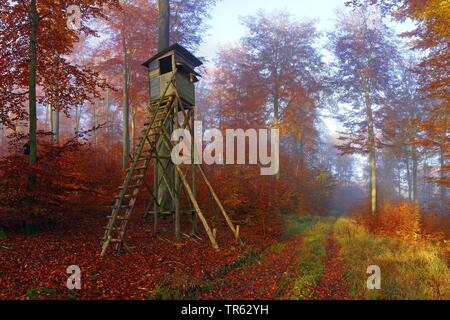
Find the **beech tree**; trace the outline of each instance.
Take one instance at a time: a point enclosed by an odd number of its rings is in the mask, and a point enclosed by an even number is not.
[[[339,139],[343,142],[337,147],[344,154],[369,154],[370,172],[370,202],[371,212],[375,214],[377,207],[376,153],[380,145],[377,136],[377,130],[379,126],[383,107],[388,104],[391,96],[392,81],[393,77],[392,71],[398,58],[397,44],[395,44],[393,31],[384,24],[376,13],[368,6],[361,6],[349,12],[343,11],[337,16],[336,30],[329,35],[331,49],[335,56],[336,60],[334,67],[335,71],[331,82],[335,92],[337,100],[342,106],[343,111],[340,118],[346,130]]]
[[[249,33],[241,40],[248,53],[249,63],[256,74],[255,83],[259,82],[265,92],[267,100],[267,111],[273,114],[273,126],[282,128],[284,132],[289,132],[300,141],[300,154],[303,150],[301,144],[306,145],[308,137],[314,136],[314,127],[315,112],[319,99],[319,94],[323,88],[321,84],[323,64],[320,53],[314,46],[319,36],[313,21],[300,22],[294,21],[287,12],[271,14],[261,12],[255,16],[243,18],[243,22]]]
[[[98,89],[105,86],[96,73],[81,66],[73,65],[64,57],[70,53],[78,37],[78,32],[82,32],[88,35],[96,35],[95,31],[88,26],[88,21],[94,17],[103,17],[102,6],[106,4],[114,5],[115,1],[103,0],[86,1],[86,0],[70,1],[29,0],[16,2],[7,1],[0,4],[1,21],[0,26],[0,47],[2,84],[0,91],[0,99],[3,103],[0,107],[1,121],[11,127],[14,119],[27,119],[29,124],[29,165],[33,166],[37,161],[37,104],[51,105],[53,110],[68,112],[68,108],[92,99],[98,95]],[[80,10],[79,20],[80,26],[80,31],[69,28],[67,8],[71,5],[76,5]],[[36,175],[29,174],[29,189],[33,190],[36,180]],[[33,201],[30,197],[29,202],[30,225],[34,217],[32,206]],[[24,110],[23,105],[28,100],[28,110]]]
[[[440,176],[432,180],[441,186],[441,202],[446,196],[447,189],[450,185],[450,166],[448,162],[450,151],[448,133],[448,114],[450,110],[450,93],[448,89],[450,82],[450,74],[448,66],[450,59],[450,50],[448,50],[450,41],[450,7],[446,1],[436,0],[354,0],[346,2],[355,7],[363,6],[369,3],[378,5],[384,13],[389,14],[398,21],[402,22],[409,18],[416,22],[415,29],[403,35],[412,38],[412,49],[418,50],[425,56],[415,70],[420,77],[420,90],[432,103],[433,107],[429,109],[425,118],[416,124],[424,134],[421,141],[423,146],[430,150],[438,150],[440,159]]]

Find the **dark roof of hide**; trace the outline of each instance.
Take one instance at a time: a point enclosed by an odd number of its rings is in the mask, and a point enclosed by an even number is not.
[[[173,50],[183,56],[194,68],[199,66],[203,64],[203,63],[185,48],[179,44],[177,43],[176,43],[161,51],[152,57],[143,64],[145,66],[148,68],[150,64],[151,63],[167,53]]]

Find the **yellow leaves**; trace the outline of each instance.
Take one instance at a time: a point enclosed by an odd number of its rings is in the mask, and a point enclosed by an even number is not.
[[[429,0],[424,7],[418,8],[415,14],[416,18],[423,20],[427,23],[428,27],[441,36],[450,37],[450,0]]]

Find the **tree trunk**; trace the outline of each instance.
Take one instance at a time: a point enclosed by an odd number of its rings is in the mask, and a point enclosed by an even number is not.
[[[50,113],[50,118],[52,137],[52,142],[54,145],[58,145],[59,143],[59,137],[60,119],[60,115],[59,111],[51,110]]]
[[[29,12],[31,20],[30,27],[29,50],[29,61],[28,65],[29,73],[28,83],[29,87],[29,143],[30,150],[29,161],[29,165],[32,166],[37,162],[37,113],[36,109],[37,103],[36,93],[37,79],[37,38],[39,21],[36,0],[31,0],[30,3],[30,12]],[[28,219],[26,227],[28,233],[34,233],[36,228],[35,225],[35,214],[33,210],[33,204],[35,199],[32,197],[28,197]],[[36,181],[36,177],[33,173],[28,176],[28,190],[31,194],[35,187]]]
[[[75,109],[75,134],[78,135],[80,130],[80,126],[81,116],[82,106],[77,107]]]
[[[136,110],[133,106],[130,110],[131,114],[131,135],[132,149],[132,153],[133,155],[136,149]]]
[[[445,175],[444,166],[445,168],[445,152],[444,148],[446,148],[446,146],[441,145],[440,148],[440,176],[441,180],[440,187],[440,202],[441,212],[444,214],[449,214],[446,210],[447,206],[446,202],[448,202],[446,192],[447,194],[447,188],[444,184],[443,182],[446,176]]]
[[[279,102],[278,87],[274,95],[274,125],[276,129],[279,129]],[[280,170],[278,170],[276,176],[277,180],[280,180]]]
[[[130,142],[129,121],[129,73],[128,58],[127,45],[125,35],[125,28],[126,18],[124,12],[123,16],[122,37],[123,63],[122,61],[123,81],[123,169],[126,170],[129,165]]]
[[[407,154],[405,158],[406,169],[407,173],[408,193],[408,197],[409,201],[412,201],[412,181],[411,177],[410,166],[409,155]]]
[[[159,20],[159,33],[158,50],[161,51],[169,47],[170,43],[170,9],[169,0],[158,0]]]
[[[377,208],[377,197],[376,174],[376,141],[374,125],[372,107],[370,99],[370,80],[366,78],[365,85],[365,96],[366,112],[368,127],[368,144],[369,150],[370,172],[370,185],[371,213],[375,215]]]
[[[169,0],[158,0],[159,18],[159,27],[158,50],[161,51],[170,46],[170,7]],[[162,211],[172,211],[174,208],[174,204],[168,188],[164,181],[159,185],[158,192],[158,201],[160,205],[159,210]],[[173,179],[175,172],[173,164],[170,160],[161,159],[160,164],[157,168],[157,175],[160,179],[163,175],[163,171],[160,167],[168,168],[165,170],[170,184],[172,184],[171,178]],[[170,151],[164,143],[161,143],[158,147],[158,155],[161,157],[165,157],[170,156]],[[166,124],[165,129],[170,135],[172,130],[173,117],[170,117],[170,121]]]
[[[418,162],[417,151],[413,146],[412,151],[412,196],[414,204],[418,205],[419,204],[418,191]]]

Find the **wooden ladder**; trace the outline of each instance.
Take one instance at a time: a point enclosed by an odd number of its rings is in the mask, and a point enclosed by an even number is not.
[[[156,146],[164,125],[172,111],[174,104],[174,96],[165,96],[164,98],[151,104],[150,109],[152,116],[150,121],[144,125],[142,132],[143,134],[134,155],[129,168],[127,169],[123,184],[113,206],[112,213],[108,218],[109,219],[103,239],[101,256],[104,256],[110,244],[115,243],[117,252],[120,252],[124,243],[124,237],[129,219],[135,207],[139,193],[144,183],[144,178],[150,163],[157,151]]]

